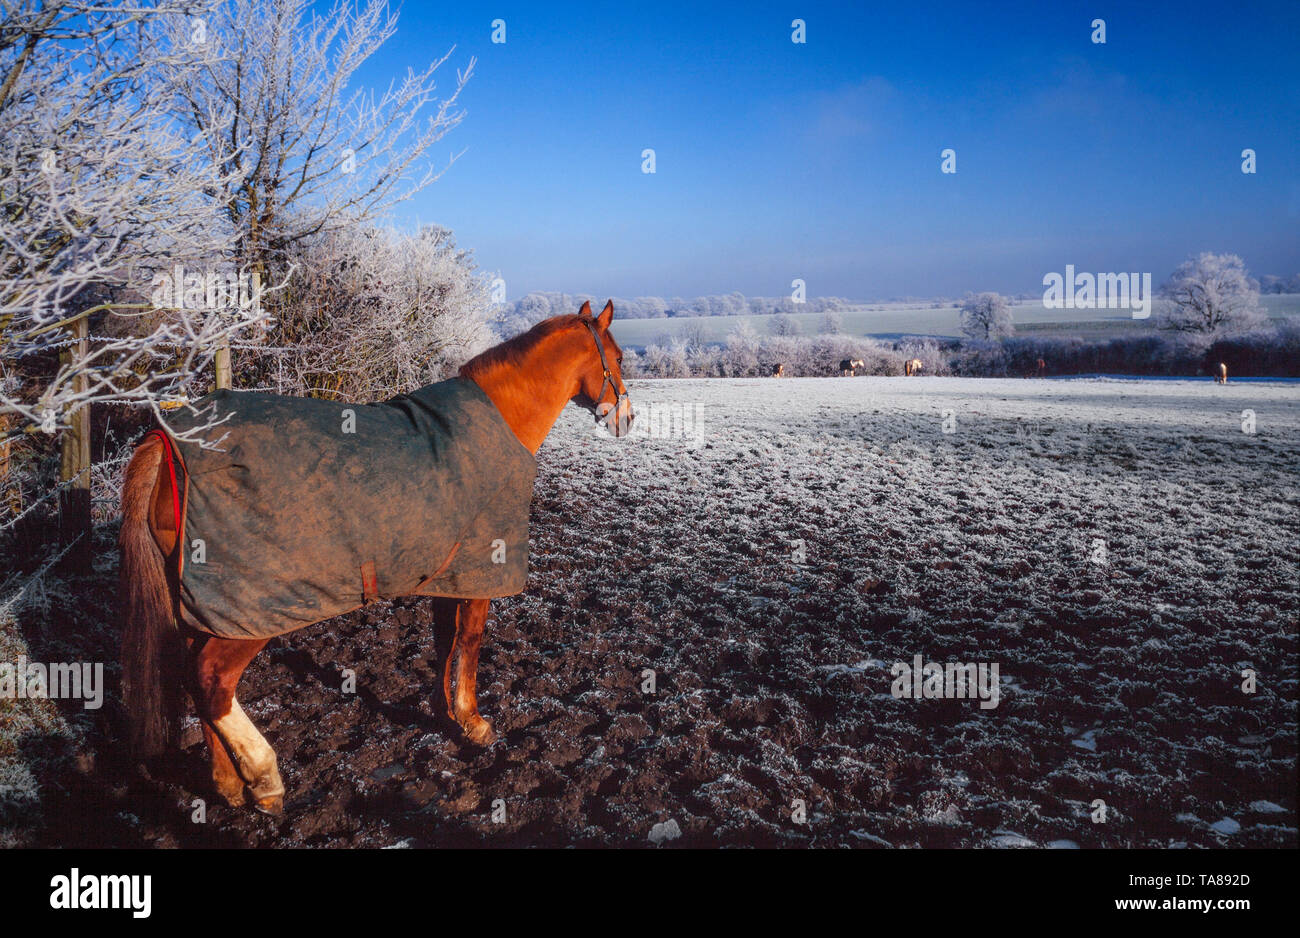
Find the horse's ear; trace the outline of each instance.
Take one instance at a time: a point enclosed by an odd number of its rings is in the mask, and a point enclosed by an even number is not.
[[[597,325],[599,329],[604,330],[608,329],[612,321],[614,310],[612,300],[609,300],[597,320]]]
[[[578,315],[584,317],[589,317],[592,315],[590,301],[585,301],[579,311]]]

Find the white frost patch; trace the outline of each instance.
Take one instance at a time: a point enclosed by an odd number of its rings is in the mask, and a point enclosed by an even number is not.
[[[1209,825],[1210,829],[1222,834],[1231,835],[1238,833],[1241,829],[1241,825],[1235,820],[1228,818],[1224,818]]]
[[[1250,810],[1256,813],[1266,814],[1271,813],[1285,813],[1285,809],[1278,805],[1270,801],[1262,800],[1257,800],[1250,803]]]
[[[874,659],[860,660],[852,665],[840,664],[818,666],[818,670],[822,670],[830,674],[845,674],[862,673],[868,670],[877,669],[886,670],[887,666],[884,662]]]
[[[1028,848],[1036,846],[1035,842],[1015,832],[999,831],[991,838],[990,845],[995,848],[1002,849]]]
[[[934,811],[925,815],[925,819],[930,822],[945,825],[956,825],[961,823],[961,818],[959,809],[954,805],[949,805],[943,812]]]
[[[667,821],[655,824],[648,835],[648,840],[656,845],[660,845],[665,842],[680,838],[682,833],[678,824],[673,818]]]
[[[1029,693],[1017,678],[1003,674],[999,680],[1001,692],[1001,696],[1009,696],[1012,694],[1027,694]]]
[[[1081,734],[1081,736],[1071,741],[1073,746],[1089,751],[1095,752],[1097,748],[1095,737],[1097,731],[1094,729],[1090,729]]]

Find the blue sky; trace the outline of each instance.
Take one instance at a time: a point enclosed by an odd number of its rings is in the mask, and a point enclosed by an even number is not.
[[[361,81],[378,87],[456,46],[444,80],[475,55],[477,68],[463,96],[467,120],[435,147],[435,161],[466,151],[441,179],[398,210],[394,223],[437,222],[451,228],[484,268],[503,275],[511,300],[531,290],[673,297],[738,290],[748,295],[788,296],[793,278],[806,280],[808,293],[865,299],[960,294],[968,290],[1037,291],[1048,271],[1150,271],[1158,284],[1188,255],[1204,250],[1239,252],[1255,275],[1300,272],[1300,1],[1242,4],[1012,3],[782,4],[436,4],[409,0],[402,6],[397,35],[362,71]],[[940,173],[940,151],[951,146],[957,153],[957,174]],[[1258,173],[1241,173],[1241,150],[1257,151]],[[1106,45],[1090,42],[1094,18],[1106,19]],[[641,173],[641,151],[656,150],[657,173]],[[806,20],[807,43],[790,42],[794,18]],[[507,43],[491,43],[491,22],[506,20]]]

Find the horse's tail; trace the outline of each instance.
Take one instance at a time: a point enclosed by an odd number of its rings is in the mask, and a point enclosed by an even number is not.
[[[130,749],[134,759],[148,759],[177,742],[183,712],[183,687],[179,665],[183,654],[164,557],[149,527],[152,496],[161,464],[163,441],[154,437],[139,447],[128,464],[122,494],[122,522],[119,539],[120,567],[120,593],[123,602],[122,689],[128,724]]]

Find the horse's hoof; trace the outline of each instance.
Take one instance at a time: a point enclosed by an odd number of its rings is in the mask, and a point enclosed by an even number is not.
[[[262,814],[274,817],[281,815],[284,809],[282,795],[276,795],[257,799],[254,805],[255,809]]]
[[[496,739],[496,735],[491,725],[487,720],[480,718],[476,721],[465,723],[464,728],[467,739],[476,745],[485,746],[491,745]]]

